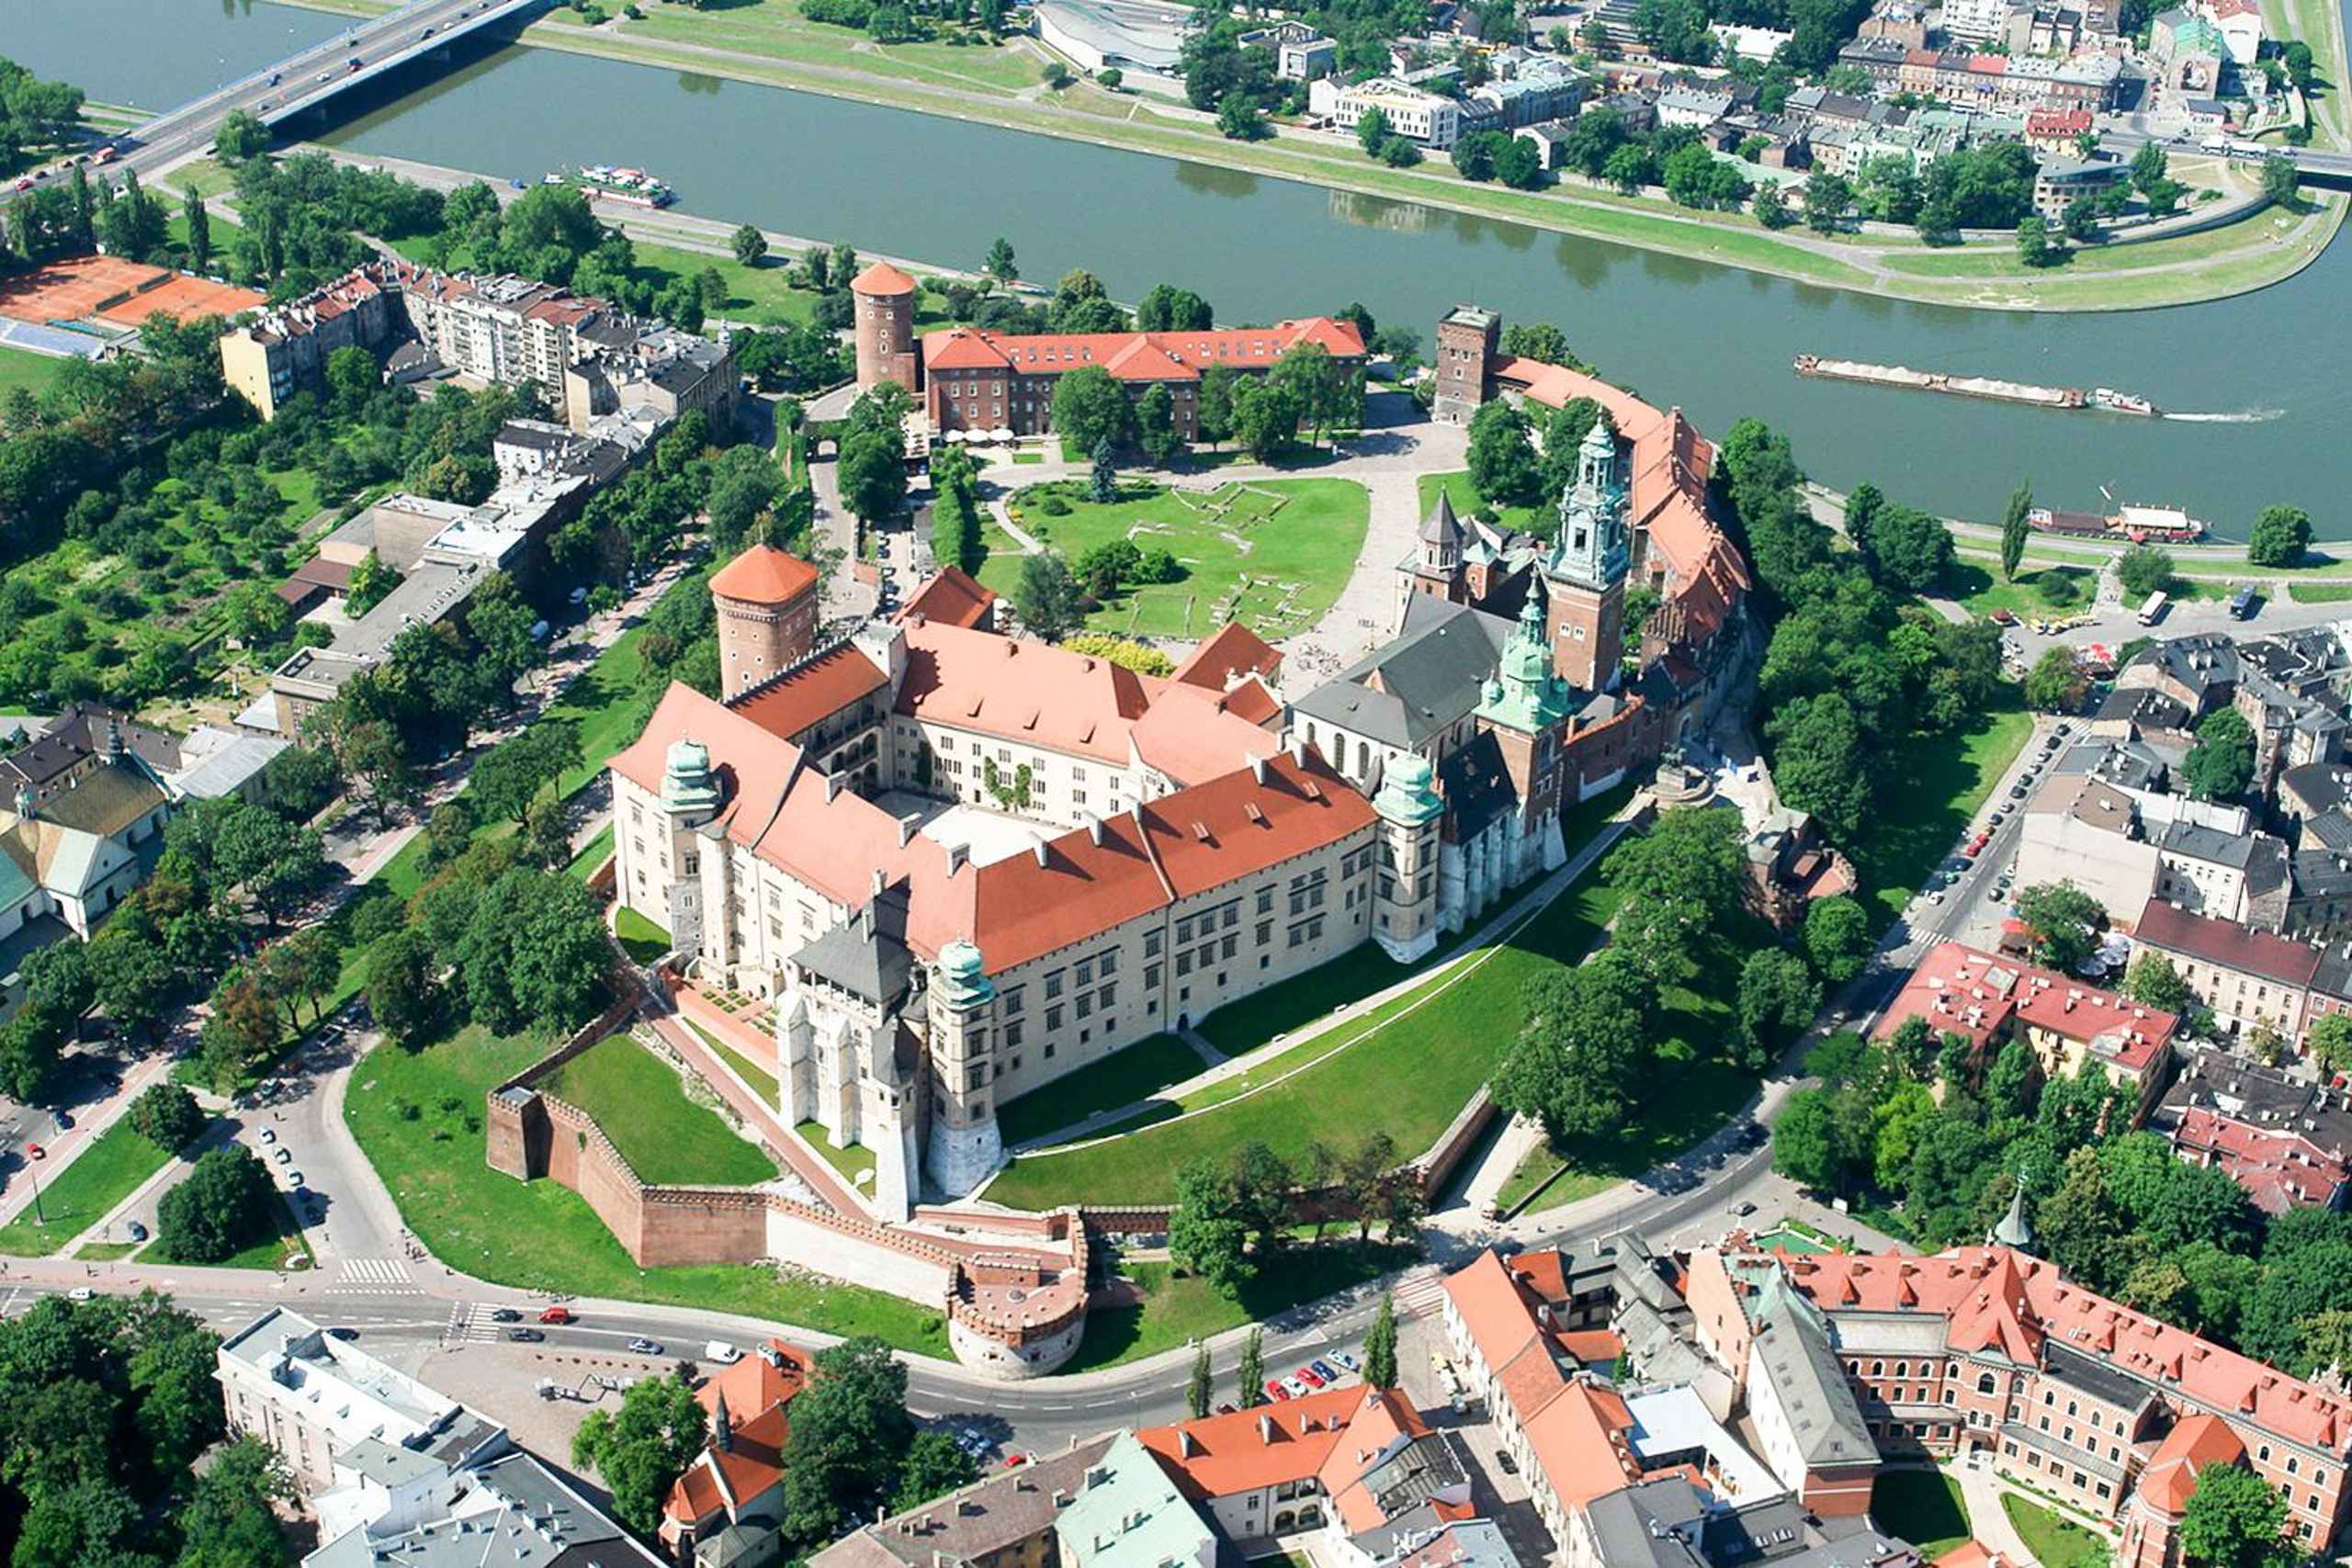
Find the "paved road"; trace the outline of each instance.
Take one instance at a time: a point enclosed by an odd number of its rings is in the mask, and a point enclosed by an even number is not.
[[[331,39],[148,121],[129,133],[132,146],[117,166],[136,168],[143,178],[206,149],[224,117],[239,108],[272,117],[313,99],[323,101],[338,90],[337,79],[350,77],[349,60],[363,61],[362,80],[390,55],[403,56],[426,46],[426,28],[439,40],[541,4],[543,0],[415,0],[401,8],[359,23]]]

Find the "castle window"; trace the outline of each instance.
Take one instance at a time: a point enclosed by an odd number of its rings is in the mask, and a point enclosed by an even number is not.
[[[1049,1032],[1058,1032],[1063,1022],[1063,1010],[1059,1005],[1047,1007],[1046,1013],[1046,1026]]]
[[[1021,1022],[1015,1021],[1005,1026],[1003,1043],[1008,1047],[1015,1047],[1022,1043],[1025,1027]]]
[[[1118,953],[1116,949],[1106,950],[1100,957],[1100,973],[1106,979],[1116,975],[1118,967]]]

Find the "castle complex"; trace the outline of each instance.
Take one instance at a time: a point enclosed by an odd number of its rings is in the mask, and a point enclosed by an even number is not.
[[[1608,397],[1617,426],[1597,423],[1582,446],[1554,540],[1474,537],[1442,500],[1401,579],[1397,637],[1354,667],[1287,703],[1277,690],[1282,656],[1242,626],[1226,626],[1164,678],[994,630],[976,584],[944,573],[895,618],[819,637],[813,570],[782,552],[757,546],[712,578],[721,649],[721,701],[673,685],[636,743],[613,761],[619,899],[666,925],[692,978],[709,988],[771,1001],[778,1114],[875,1156],[873,1210],[903,1219],[926,1191],[967,1195],[1003,1161],[996,1108],[1142,1039],[1176,1029],[1371,941],[1407,964],[1566,857],[1560,812],[1650,764],[1726,683],[1746,581],[1736,552],[1703,513],[1708,448],[1679,420],[1578,377]],[[861,368],[897,380],[911,365],[896,319],[858,318]],[[1658,592],[1647,634],[1627,648],[1628,585]],[[860,276],[861,305],[894,281],[877,266]],[[1512,581],[1483,568],[1490,553],[1521,562]],[[1655,461],[1658,441],[1679,446],[1680,461]]]

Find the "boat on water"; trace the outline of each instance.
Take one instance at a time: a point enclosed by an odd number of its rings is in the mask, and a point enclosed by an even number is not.
[[[2037,508],[2029,513],[2029,526],[2036,532],[2083,538],[2135,543],[2191,543],[2204,538],[2210,530],[2208,525],[2178,508],[2123,503],[2112,514]]]
[[[2158,412],[2151,400],[2143,397],[2107,388],[2096,388],[2090,395],[2091,405],[2096,409],[2109,412],[2154,417]]]
[[[2061,410],[2088,407],[2089,398],[2081,389],[2048,387],[1989,378],[1917,370],[1906,367],[1880,365],[1801,355],[1794,359],[1794,369],[1802,375],[1907,389],[1922,390]]]
[[[654,209],[665,208],[675,200],[675,193],[665,184],[643,170],[598,164],[550,173],[544,176],[543,183],[553,185],[570,184],[585,191],[593,197]]]

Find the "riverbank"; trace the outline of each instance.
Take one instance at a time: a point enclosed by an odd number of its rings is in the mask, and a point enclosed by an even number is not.
[[[788,0],[759,0],[756,6],[707,13],[657,3],[642,21],[614,20],[594,28],[550,17],[522,34],[528,45],[842,98],[1483,217],[1883,298],[2006,312],[2116,311],[2199,302],[2253,291],[2289,278],[2322,254],[2346,217],[2346,200],[2329,196],[2301,214],[2258,212],[2227,227],[2188,235],[2081,250],[2061,267],[2029,270],[1999,242],[1939,249],[1896,236],[1822,236],[1797,231],[1769,231],[1747,216],[1699,212],[1576,183],[1531,193],[1464,181],[1444,164],[1398,171],[1367,161],[1351,141],[1292,130],[1258,144],[1226,141],[1194,112],[1080,83],[1056,95],[1035,82],[1039,46],[1020,39],[998,49],[874,45],[856,34],[800,20]],[[386,0],[287,0],[314,9],[360,16],[389,8]]]

